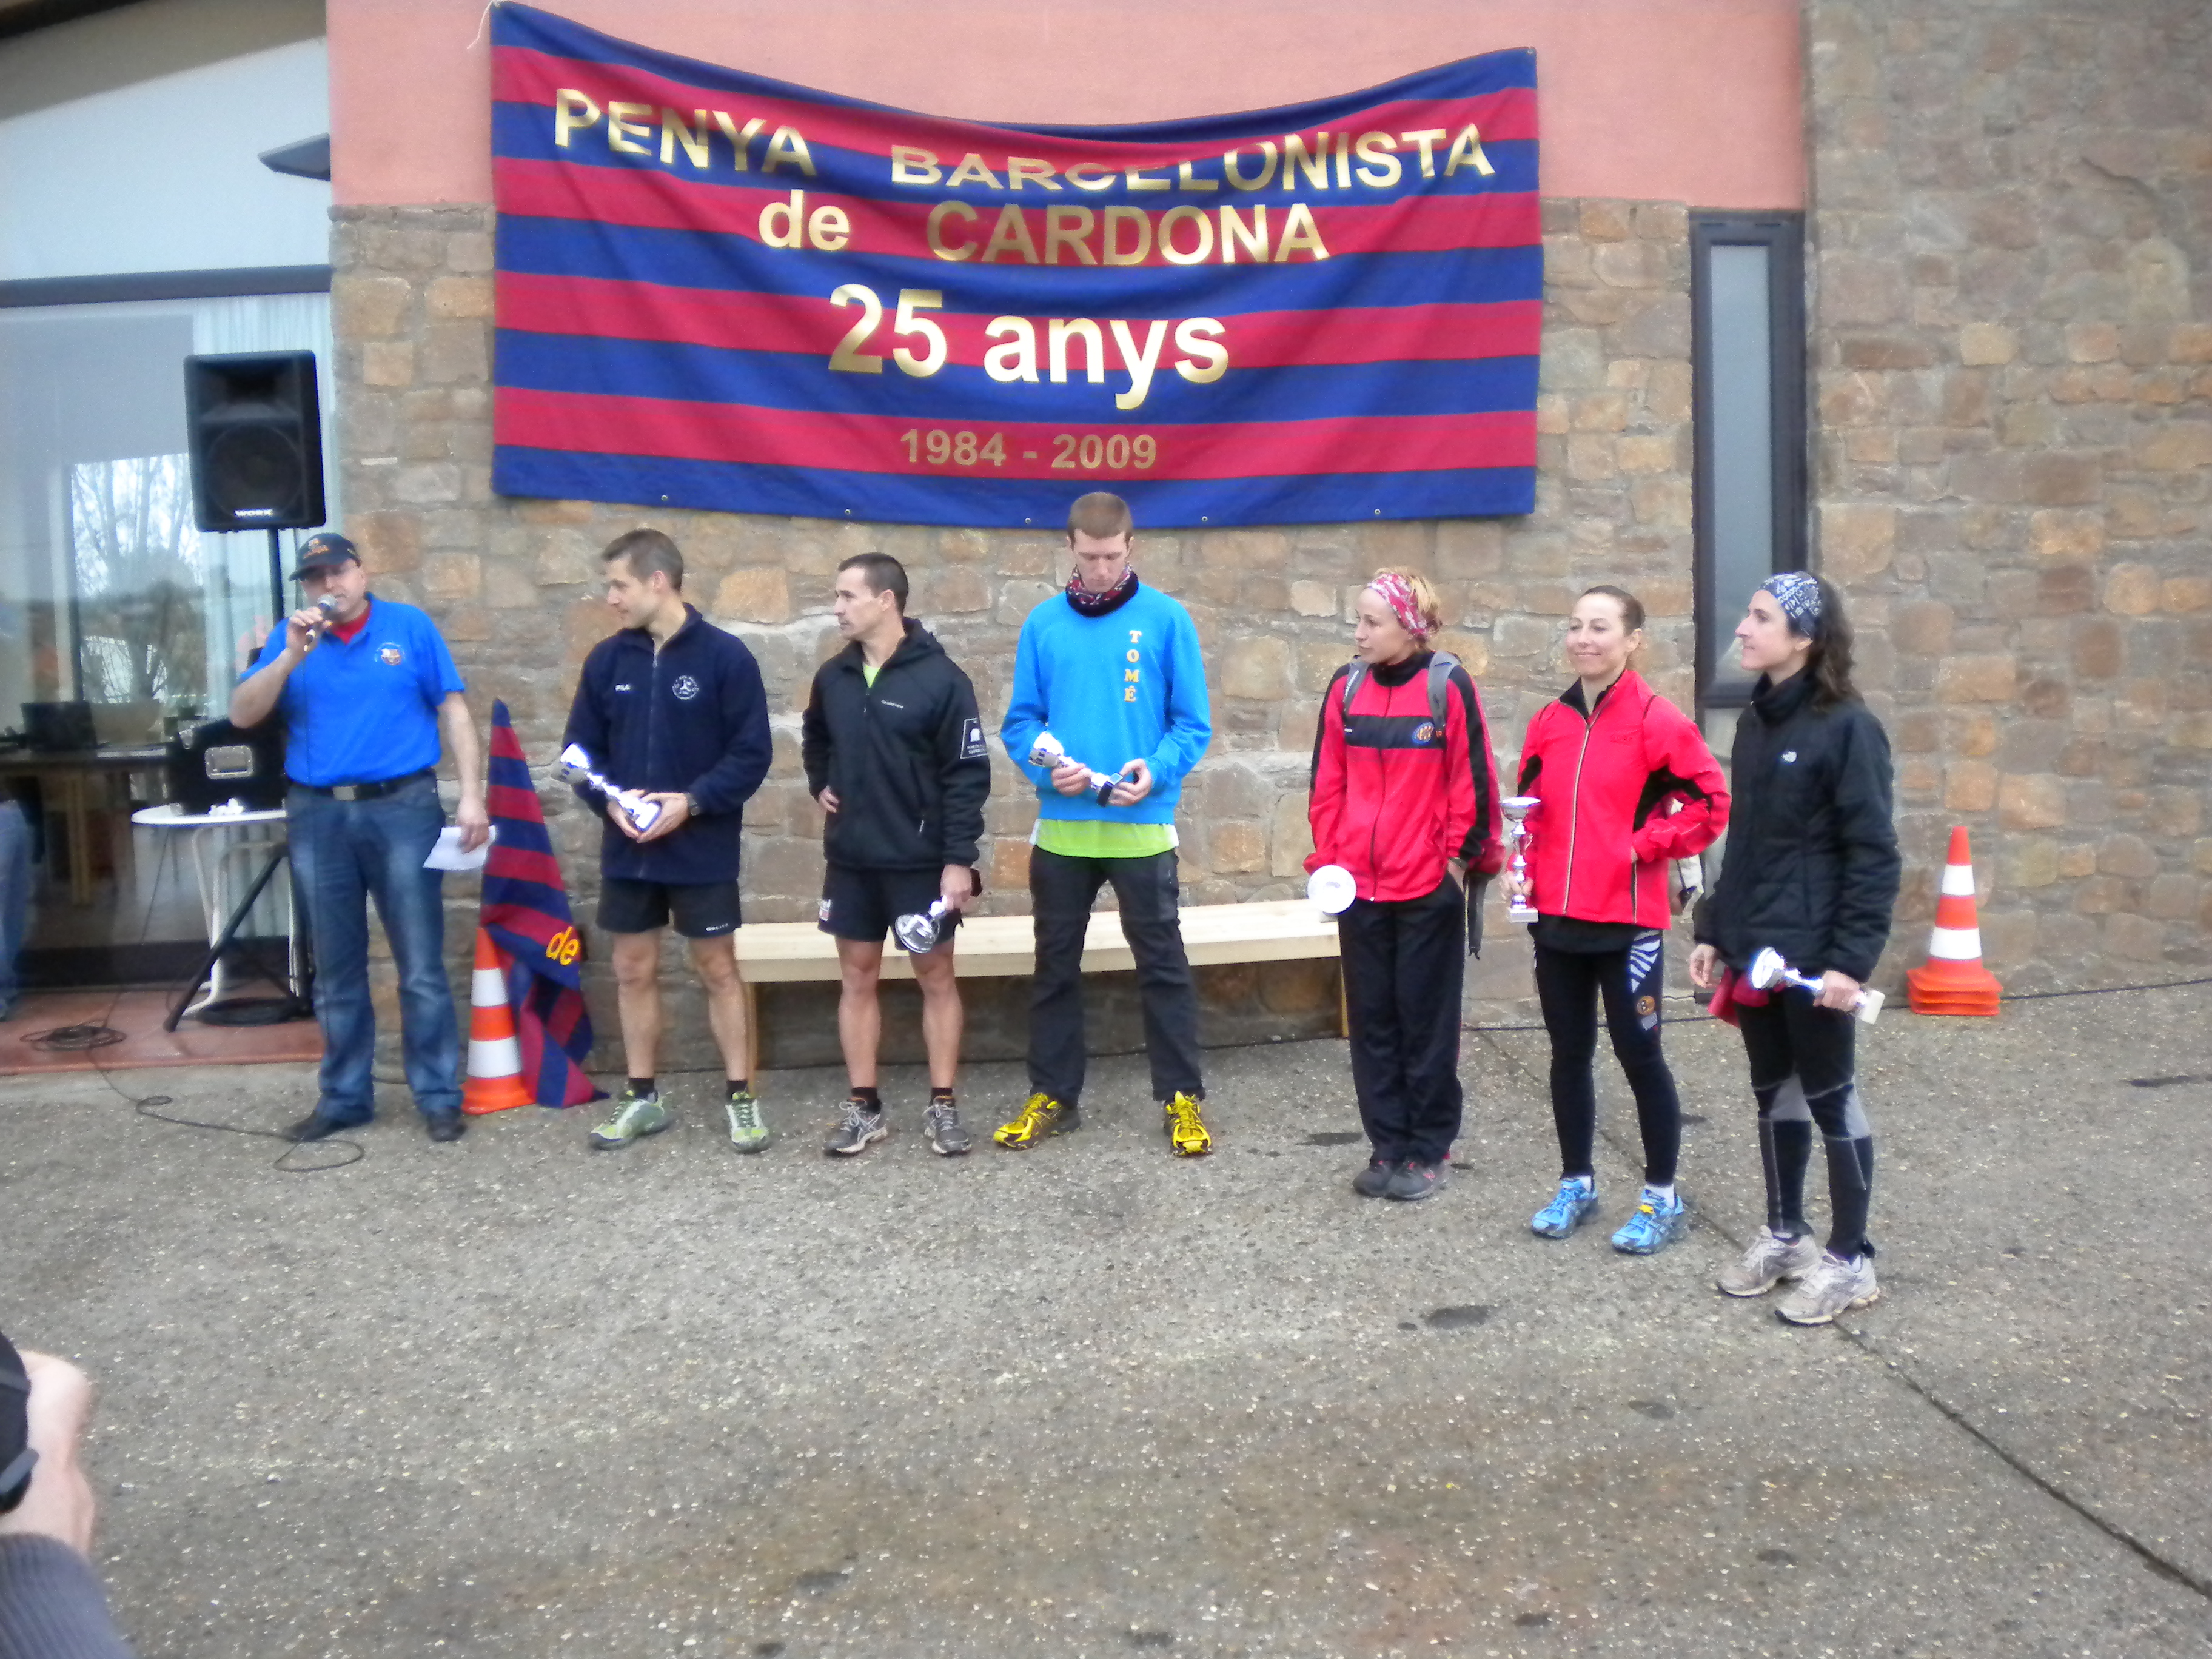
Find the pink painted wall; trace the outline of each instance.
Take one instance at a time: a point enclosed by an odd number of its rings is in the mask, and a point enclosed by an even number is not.
[[[1802,55],[1797,0],[1373,0],[1361,8],[1303,0],[820,0],[779,6],[718,0],[553,0],[545,9],[643,45],[818,88],[936,114],[1004,122],[1119,123],[1268,106],[1351,91],[1440,63],[1498,48],[1534,46],[1538,55],[1546,195],[1677,201],[1703,209],[1790,209],[1803,205]],[[327,0],[336,200],[343,205],[489,202],[489,50],[483,0]]]

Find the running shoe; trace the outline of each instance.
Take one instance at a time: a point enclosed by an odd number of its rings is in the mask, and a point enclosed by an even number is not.
[[[1796,1325],[1808,1326],[1830,1324],[1840,1313],[1869,1306],[1881,1297],[1870,1255],[1848,1261],[1823,1250],[1818,1261],[1778,1304],[1775,1310],[1779,1319]]]
[[[1390,1180],[1385,1190],[1387,1198],[1401,1201],[1418,1201],[1427,1199],[1443,1188],[1447,1182],[1449,1164],[1447,1159],[1429,1163],[1409,1158],[1403,1161]]]
[[[851,1157],[864,1152],[871,1143],[886,1137],[889,1132],[882,1108],[856,1097],[848,1098],[842,1103],[840,1120],[823,1148],[828,1155]]]
[[[1763,1227],[1741,1260],[1723,1270],[1717,1281],[1717,1289],[1731,1297],[1747,1297],[1765,1295],[1780,1282],[1797,1280],[1814,1267],[1822,1255],[1820,1248],[1808,1236],[1792,1238]]]
[[[1553,1199],[1531,1218],[1530,1226],[1535,1235],[1561,1240],[1571,1235],[1599,1206],[1594,1182],[1583,1177],[1562,1177]]]
[[[750,1091],[732,1091],[725,1103],[730,1143],[738,1152],[750,1154],[763,1152],[770,1142],[772,1133],[763,1120],[757,1097]]]
[[[1637,1207],[1626,1224],[1612,1236],[1612,1247],[1620,1253],[1646,1256],[1657,1254],[1686,1231],[1688,1224],[1687,1206],[1679,1194],[1663,1199],[1646,1186]]]
[[[924,1113],[924,1124],[931,1150],[939,1155],[949,1157],[964,1156],[970,1151],[972,1143],[969,1133],[960,1122],[957,1107],[950,1098],[933,1099]]]
[[[1032,1093],[1018,1115],[995,1131],[993,1137],[1000,1146],[1013,1150],[1030,1150],[1048,1137],[1072,1132],[1080,1126],[1079,1112],[1074,1103],[1065,1104],[1042,1091]]]
[[[1164,1131],[1177,1157],[1196,1157],[1209,1154],[1213,1148],[1212,1137],[1201,1119],[1200,1100],[1180,1091],[1163,1105]]]
[[[1352,1191],[1364,1197],[1380,1197],[1385,1195],[1390,1182],[1398,1169],[1396,1161],[1376,1157],[1352,1182]]]
[[[611,1115],[589,1131],[588,1144],[595,1149],[618,1149],[644,1137],[659,1133],[669,1127],[672,1120],[656,1090],[641,1092],[626,1085]]]

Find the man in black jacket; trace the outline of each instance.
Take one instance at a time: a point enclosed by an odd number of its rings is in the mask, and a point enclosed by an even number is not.
[[[834,611],[848,646],[817,671],[803,723],[803,757],[810,792],[824,809],[826,872],[819,926],[836,939],[842,979],[838,1024],[851,1089],[825,1152],[852,1157],[888,1133],[878,1087],[878,984],[885,934],[897,917],[943,906],[940,943],[911,960],[923,997],[923,1028],[933,1091],[924,1120],[933,1151],[949,1157],[967,1153],[971,1140],[959,1122],[954,1091],[963,1018],[953,964],[953,939],[961,912],[981,888],[975,874],[990,775],[987,748],[971,683],[929,632],[904,616],[908,580],[897,560],[876,552],[847,559],[837,569]]]
[[[646,827],[623,803],[580,783],[577,793],[605,817],[599,927],[615,936],[612,954],[629,1082],[611,1115],[590,1133],[593,1147],[617,1148],[669,1126],[654,1075],[663,1017],[658,978],[662,928],[673,919],[708,993],[710,1026],[726,1066],[729,1139],[738,1152],[757,1152],[770,1139],[750,1085],[744,992],[733,948],[739,922],[739,840],[743,808],[766,776],[772,752],[766,702],[759,666],[744,643],[707,622],[682,599],[683,558],[673,540],[657,530],[638,529],[617,538],[605,550],[608,604],[623,625],[592,650],[584,665],[563,741],[585,750],[592,770],[645,805]]]

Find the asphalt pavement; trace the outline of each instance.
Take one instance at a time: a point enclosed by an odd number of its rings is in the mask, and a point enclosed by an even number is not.
[[[104,1501],[100,1567],[144,1659],[329,1656],[923,1656],[1908,1655],[2203,1655],[2212,1644],[2212,987],[2015,1001],[1992,1022],[1887,1016],[1861,1049],[1880,1158],[1874,1220],[1885,1300],[1829,1330],[1796,1330],[1711,1285],[1763,1218],[1751,1106],[1733,1033],[1686,1016],[1668,1036],[1690,1114],[1682,1182],[1698,1225],[1658,1259],[1617,1257],[1606,1243],[1635,1196],[1634,1118],[1609,1057],[1601,1060],[1602,1219],[1561,1244],[1527,1231],[1556,1177],[1540,1031],[1470,1032],[1468,1128],[1448,1189],[1416,1206],[1358,1199],[1346,1184],[1363,1160],[1340,1042],[1283,1043],[1208,1054],[1214,1157],[1170,1157],[1138,1058],[1096,1061],[1079,1132],[1029,1153],[935,1158],[919,1133],[921,1079],[889,1075],[895,1135],[851,1162],[819,1151],[842,1078],[822,1070],[769,1074],[762,1090],[780,1140],[746,1159],[716,1135],[707,1076],[672,1079],[680,1127],[618,1154],[586,1152],[587,1109],[482,1119],[459,1146],[431,1146],[397,1086],[354,1151],[264,1139],[155,1121],[139,1110],[270,1130],[311,1104],[310,1068],[270,1066],[0,1081],[1,1325],[20,1341],[76,1357],[104,1390],[91,1461]],[[978,1140],[1018,1102],[1018,1067],[985,1066],[963,1088]]]

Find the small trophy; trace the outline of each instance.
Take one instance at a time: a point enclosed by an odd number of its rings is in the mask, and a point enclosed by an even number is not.
[[[1526,822],[1540,806],[1540,798],[1518,796],[1502,799],[1499,805],[1508,822],[1508,831],[1514,847],[1509,872],[1522,889],[1509,902],[1508,915],[1515,921],[1533,922],[1538,918],[1538,911],[1526,889],[1528,884],[1526,848],[1532,834]]]
[[[908,914],[896,918],[891,929],[896,942],[912,955],[926,954],[936,948],[942,938],[942,922],[949,908],[946,901],[940,896],[926,912]]]
[[[1786,963],[1778,951],[1767,946],[1755,955],[1746,976],[1754,989],[1765,991],[1781,982],[1817,994],[1822,981],[1806,976]],[[1885,1000],[1883,994],[1871,988],[1862,988],[1854,1003],[1854,1014],[1860,1022],[1871,1024],[1877,1021]]]
[[[641,792],[618,787],[594,769],[589,754],[580,744],[572,744],[562,750],[558,763],[563,777],[569,782],[587,784],[604,793],[625,816],[634,829],[641,835],[649,832],[664,811],[663,803],[647,799]]]
[[[1028,757],[1030,764],[1050,770],[1072,759],[1059,739],[1047,731],[1040,733]],[[1102,805],[1110,805],[1110,794],[1121,781],[1121,776],[1090,769],[1089,774],[1091,791],[1097,803]]]
[[[1348,870],[1339,865],[1327,865],[1316,869],[1310,877],[1307,889],[1309,899],[1327,915],[1341,915],[1357,897],[1355,879]]]

